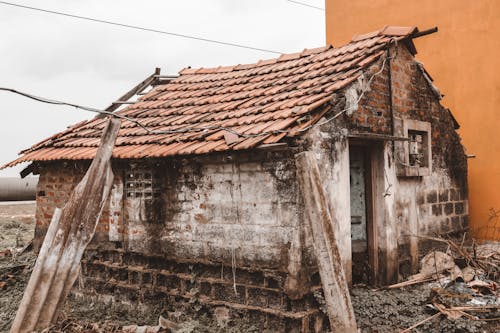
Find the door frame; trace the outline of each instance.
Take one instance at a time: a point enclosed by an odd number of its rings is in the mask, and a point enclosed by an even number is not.
[[[366,220],[367,250],[369,269],[370,270],[369,283],[374,284],[379,284],[378,276],[379,270],[378,239],[379,213],[379,202],[376,193],[380,193],[379,188],[380,170],[379,172],[380,159],[383,158],[383,150],[379,142],[363,140],[349,139],[349,147],[354,146],[362,149],[364,160],[365,201],[366,213]]]

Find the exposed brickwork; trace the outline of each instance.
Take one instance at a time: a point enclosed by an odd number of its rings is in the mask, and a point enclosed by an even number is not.
[[[87,251],[82,263],[82,272],[85,277],[77,292],[87,296],[94,296],[98,294],[113,295],[115,301],[127,303],[133,302],[151,306],[157,305],[164,301],[177,302],[181,299],[207,306],[225,306],[236,312],[250,313],[258,319],[255,324],[263,328],[270,328],[278,332],[322,332],[326,327],[327,321],[325,316],[319,309],[319,305],[311,291],[299,300],[291,300],[283,291],[283,285],[287,274],[268,271],[251,270],[236,267],[234,271],[229,266],[176,261],[157,256],[146,256],[120,250],[100,251]],[[310,290],[318,290],[318,286]]]
[[[408,195],[417,195],[416,202],[418,207],[419,225],[419,233],[443,233],[463,229],[467,220],[467,188],[466,184],[467,172],[465,155],[458,135],[454,129],[453,120],[448,111],[441,106],[436,92],[424,76],[426,75],[406,48],[401,45],[396,48],[392,48],[390,52],[393,58],[381,74],[385,78],[373,81],[382,86],[389,75],[392,86],[392,116],[394,120],[394,136],[404,136],[402,125],[403,119],[412,119],[431,123],[432,139],[431,145],[432,153],[432,166],[431,175],[407,179],[403,177],[398,178],[400,190],[398,200],[405,202],[405,192],[412,188]],[[395,142],[395,159],[398,167],[402,166],[403,157],[402,142]],[[387,100],[387,89],[378,86],[377,90],[371,91],[369,97],[378,92],[377,100]],[[386,127],[378,133],[388,133]]]
[[[399,257],[403,275],[410,272],[410,234],[433,235],[462,230],[467,227],[468,216],[467,185],[467,168],[465,155],[459,137],[454,128],[453,120],[449,112],[440,105],[439,97],[430,82],[425,78],[425,74],[406,47],[400,45],[390,49],[391,59],[385,62],[381,60],[365,75],[368,79],[375,73],[379,73],[373,80],[370,91],[366,92],[360,103],[359,107],[352,115],[342,117],[345,126],[356,132],[366,132],[406,137],[404,130],[404,123],[407,119],[430,123],[431,135],[432,168],[423,176],[405,177],[406,172],[399,171],[405,168],[404,143],[400,141],[388,142],[392,149],[392,163],[396,163],[397,181],[390,184],[390,193],[395,194],[394,211],[397,222]]]
[[[386,61],[383,71],[379,73],[380,67],[375,65],[367,72],[366,77],[367,80],[375,74],[370,86],[370,90],[365,93],[359,103],[359,107],[349,119],[348,126],[352,129],[362,132],[385,134],[392,134],[392,125],[390,99],[390,88],[388,75],[389,69]]]
[[[70,193],[83,176],[84,172],[85,165],[72,163],[70,165],[62,163],[58,163],[56,167],[52,166],[47,166],[41,169],[38,183],[36,200],[37,204],[36,215],[36,223],[34,243],[35,248],[39,248],[52,217],[55,207],[61,208],[69,198]]]
[[[431,126],[432,171],[430,175],[422,177],[416,184],[416,191],[421,198],[418,202],[418,232],[422,234],[434,234],[447,233],[465,228],[468,214],[465,208],[456,212],[456,206],[467,207],[467,177],[466,158],[458,135],[454,129],[453,121],[449,112],[440,105],[437,93],[426,79],[423,71],[413,59],[412,55],[403,47],[399,47],[395,59],[391,61],[391,78],[393,85],[393,106],[395,121],[395,130],[397,135],[403,135],[400,121],[397,119],[414,119],[429,122]],[[396,143],[396,160],[402,160],[402,143]],[[404,177],[399,180],[405,182]]]
[[[147,204],[148,197],[135,195],[129,196],[127,191],[118,194],[122,201],[105,207],[96,231],[96,237],[100,242],[109,240],[110,224],[117,223],[115,232],[122,236],[117,239],[123,241],[124,249],[149,254],[165,254],[171,257],[188,259],[195,257],[200,260],[230,262],[234,259],[240,265],[247,266],[258,265],[264,267],[285,270],[288,260],[286,249],[293,233],[299,224],[294,162],[289,155],[281,156],[281,154],[260,155],[256,158],[249,155],[239,154],[236,161],[222,161],[222,157],[189,162],[185,160],[167,161],[157,166],[153,163],[129,168],[124,165],[115,166],[115,184],[131,173],[137,175],[137,170],[150,170],[162,185],[162,204],[154,207]],[[62,207],[70,192],[82,177],[84,167],[73,163],[63,168],[57,163],[46,166],[41,172],[38,188],[37,228],[42,235],[49,224],[55,207]],[[149,216],[156,209],[164,212],[151,221]]]
[[[402,135],[400,119],[412,119],[429,122],[432,128],[432,157],[433,171],[435,172],[441,169],[445,170],[452,181],[465,195],[467,191],[467,162],[460,139],[454,128],[454,122],[448,110],[441,105],[435,89],[431,84],[424,71],[405,47],[399,46],[395,57],[391,62],[391,76],[393,100],[393,109],[395,120],[395,131],[397,135]],[[437,195],[449,195],[445,192],[441,193]]]
[[[468,211],[466,210],[467,204],[467,198],[462,198],[459,194],[461,191],[455,188],[441,190],[441,193],[457,193],[450,195],[440,195],[438,204],[433,200],[427,200],[421,207],[420,213],[421,219],[428,219],[425,213],[431,206],[433,215],[430,219],[429,223],[420,224],[420,233],[430,234],[435,233],[435,234],[446,233],[461,230],[467,227],[466,221],[467,223]],[[434,207],[439,207],[439,214],[437,214]],[[428,195],[426,199],[430,199]],[[455,208],[459,207],[458,210]]]

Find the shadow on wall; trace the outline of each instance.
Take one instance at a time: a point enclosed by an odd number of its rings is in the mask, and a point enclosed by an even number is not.
[[[36,200],[36,189],[38,181],[38,177],[28,177],[23,179],[14,177],[0,177],[0,201],[15,201]]]

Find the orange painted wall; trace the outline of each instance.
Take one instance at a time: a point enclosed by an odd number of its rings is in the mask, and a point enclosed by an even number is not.
[[[473,154],[477,157],[469,160],[469,192],[470,226],[478,237],[500,239],[500,217],[492,217],[492,209],[500,212],[500,39],[500,0],[422,0],[414,1],[392,0],[326,0],[326,36],[328,44],[340,45],[349,41],[353,35],[369,32],[387,25],[418,26],[421,31],[438,25],[439,32],[434,34],[416,39],[417,59],[423,62],[428,72],[432,75],[437,86],[445,96],[441,104],[450,108],[461,125],[459,132],[467,149],[467,154]]]

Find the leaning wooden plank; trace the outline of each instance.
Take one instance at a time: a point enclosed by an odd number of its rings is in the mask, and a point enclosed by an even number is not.
[[[313,240],[313,246],[317,261],[328,314],[331,328],[333,332],[352,333],[357,332],[357,327],[351,301],[347,282],[334,231],[336,222],[331,218],[317,163],[312,152],[304,152],[296,155],[297,172],[303,198],[306,218]]]
[[[72,287],[79,272],[79,264],[84,251],[94,234],[98,221],[112,185],[113,177],[110,161],[116,137],[120,127],[120,121],[116,119],[110,119],[104,132],[96,155],[84,177],[72,192],[68,201],[61,210],[56,208],[27,287],[11,328],[11,333],[23,333],[46,328],[55,320],[58,307],[65,299]]]

